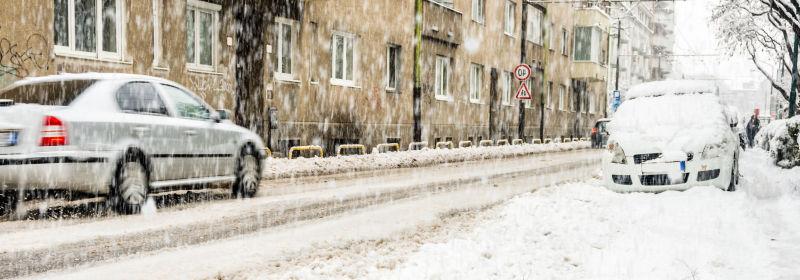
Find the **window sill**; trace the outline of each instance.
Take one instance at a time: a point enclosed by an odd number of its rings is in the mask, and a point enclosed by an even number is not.
[[[395,88],[385,88],[385,91],[388,93],[393,93],[397,94],[401,93]]]
[[[275,76],[275,81],[279,83],[286,84],[301,84],[301,81],[290,77],[287,77]]]
[[[452,102],[454,101],[453,97],[448,95],[449,96],[435,96],[435,99],[439,101]]]
[[[113,63],[120,64],[128,65],[132,65],[134,63],[131,61],[125,61],[121,59],[99,57],[95,54],[88,53],[84,54],[84,53],[71,52],[59,51],[55,51],[56,56],[67,58],[80,59],[94,61]]]
[[[508,107],[513,107],[513,104],[509,103],[504,103],[501,105]]]
[[[471,99],[468,101],[472,104],[483,105],[483,103],[478,99]]]
[[[159,71],[169,72],[170,70],[169,68],[165,67],[158,66],[154,66],[153,69]]]
[[[330,84],[334,86],[339,86],[348,88],[361,89],[361,87],[357,86],[354,81],[343,80],[331,78],[330,80]]]
[[[504,35],[513,39],[516,39],[516,37],[514,36],[515,35],[510,33],[504,32]]]
[[[222,76],[225,74],[218,72],[216,72],[212,69],[211,69],[204,67],[199,67],[195,66],[187,65],[187,71],[193,73],[205,74]]]

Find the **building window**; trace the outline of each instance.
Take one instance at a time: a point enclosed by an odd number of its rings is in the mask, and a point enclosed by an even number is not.
[[[472,0],[472,17],[474,21],[480,23],[484,23],[484,9],[485,5],[484,0]]]
[[[162,16],[163,11],[162,4],[162,0],[152,0],[153,16],[153,67],[158,67],[161,65],[162,55]]]
[[[387,60],[386,85],[386,89],[395,91],[398,89],[400,68],[400,46],[390,44],[387,49]]]
[[[332,46],[333,60],[333,75],[332,82],[333,84],[355,86],[354,69],[355,69],[354,64],[355,60],[354,55],[355,49],[354,45],[355,41],[355,35],[344,33],[335,33],[333,36]]]
[[[516,3],[509,0],[507,0],[505,4],[505,13],[504,28],[504,32],[506,35],[513,36],[515,29],[515,19]]]
[[[548,86],[547,91],[545,103],[547,108],[550,109],[552,109],[552,98],[553,86],[553,82],[548,82]]]
[[[471,64],[470,69],[470,102],[475,103],[480,103],[480,93],[482,89],[483,66],[476,64]]]
[[[207,71],[213,71],[214,62],[216,57],[215,53],[217,42],[216,37],[218,26],[218,12],[222,10],[220,5],[194,0],[189,0],[187,3],[186,28],[187,32],[187,50],[186,54],[187,62],[187,66],[190,68]]]
[[[600,63],[601,49],[601,42],[602,30],[596,27],[576,27],[574,34],[575,38],[573,52],[573,59],[576,61],[590,61]]]
[[[543,40],[542,31],[543,26],[542,24],[543,16],[543,12],[536,8],[527,8],[528,14],[528,19],[526,39],[531,42],[536,44],[543,45],[542,38]]]
[[[513,80],[512,73],[507,71],[504,71],[502,75],[502,104],[507,106],[511,106],[512,93],[513,89]]]
[[[569,36],[568,32],[566,28],[562,28],[561,45],[561,51],[563,55],[568,55],[568,42]]]
[[[122,59],[121,52],[124,39],[122,29],[122,7],[117,0],[54,0],[54,48],[57,54],[99,59]]]
[[[438,56],[436,57],[435,82],[435,95],[437,99],[444,100],[449,100],[450,96],[449,92],[450,66],[450,60],[448,57]]]
[[[560,111],[564,111],[565,109],[564,105],[565,103],[566,88],[567,87],[563,85],[559,85],[559,99],[558,108]]]
[[[276,46],[277,54],[276,58],[275,77],[284,80],[294,80],[294,67],[293,62],[294,52],[296,48],[296,40],[293,21],[283,18],[276,18],[276,28],[275,32],[276,36]]]
[[[547,36],[549,40],[548,45],[549,43],[549,49],[551,50],[555,50],[556,43],[555,38],[558,36],[555,33],[556,30],[555,25],[553,22],[550,22],[549,25],[549,29],[547,33],[548,34]]]

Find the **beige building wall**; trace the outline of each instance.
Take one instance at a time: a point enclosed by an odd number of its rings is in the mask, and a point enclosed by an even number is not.
[[[122,36],[120,57],[112,59],[80,56],[56,51],[54,45],[54,0],[6,0],[4,9],[0,10],[0,87],[5,87],[17,80],[28,77],[50,75],[60,73],[105,72],[131,73],[164,77],[182,84],[204,98],[213,106],[232,109],[234,104],[233,95],[234,89],[234,46],[228,44],[228,38],[235,43],[231,6],[217,0],[207,2],[220,4],[222,8],[219,14],[219,22],[215,45],[214,66],[210,71],[196,71],[188,69],[186,63],[186,0],[158,0],[154,3],[149,0],[117,0],[122,10],[119,20],[122,24],[121,32]],[[162,49],[161,63],[154,63],[154,6],[163,10],[160,17]]]

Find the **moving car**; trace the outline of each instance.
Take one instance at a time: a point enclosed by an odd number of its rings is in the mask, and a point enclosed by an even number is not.
[[[605,185],[610,189],[623,192],[636,191],[658,192],[668,190],[685,190],[695,186],[712,186],[734,192],[738,183],[739,142],[736,116],[731,116],[720,102],[716,86],[712,83],[697,81],[660,81],[639,85],[629,90],[623,102],[608,125],[610,135],[602,167]]]
[[[23,79],[0,92],[0,172],[0,189],[17,191],[32,190],[61,190],[107,196],[110,206],[122,213],[137,213],[150,193],[178,186],[199,185],[232,185],[232,193],[239,197],[252,197],[258,189],[264,146],[258,135],[229,121],[229,113],[224,110],[214,110],[194,94],[179,84],[159,78],[138,75],[89,73],[85,74],[69,74]]]
[[[592,148],[601,148],[606,146],[609,135],[607,129],[607,125],[610,119],[605,118],[597,120],[591,131],[591,142]]]

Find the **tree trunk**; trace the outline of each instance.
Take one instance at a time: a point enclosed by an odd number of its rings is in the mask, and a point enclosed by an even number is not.
[[[264,68],[265,64],[264,47],[264,33],[266,9],[266,0],[236,0],[234,4],[234,12],[236,36],[236,63],[235,68],[236,84],[235,123],[249,129],[266,138],[264,103]]]

